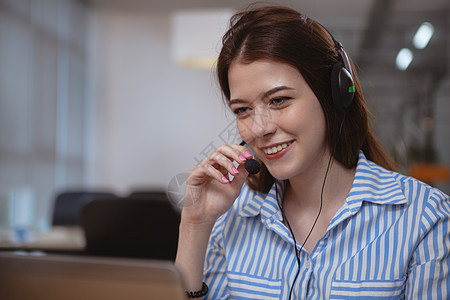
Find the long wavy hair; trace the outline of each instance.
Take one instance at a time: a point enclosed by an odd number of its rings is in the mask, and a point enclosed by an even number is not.
[[[367,158],[388,169],[394,169],[392,161],[383,150],[370,130],[368,122],[368,114],[360,84],[353,63],[349,57],[352,66],[355,86],[355,95],[352,103],[346,110],[340,137],[338,131],[344,116],[334,108],[331,92],[331,78],[332,66],[336,63],[342,62],[332,37],[322,25],[303,14],[290,8],[277,6],[265,6],[263,7],[252,7],[233,16],[230,21],[230,25],[222,40],[222,47],[217,64],[217,76],[224,97],[227,103],[230,98],[230,91],[228,79],[228,72],[231,64],[236,61],[243,63],[250,63],[262,59],[275,61],[289,64],[299,71],[320,102],[326,121],[326,139],[329,149],[335,149],[333,158],[349,169],[356,166],[360,149],[364,152]],[[256,175],[248,177],[247,181],[249,186],[253,189],[266,193],[273,184],[275,180],[263,163],[262,170]]]

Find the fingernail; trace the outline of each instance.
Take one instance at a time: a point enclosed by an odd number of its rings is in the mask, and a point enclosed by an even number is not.
[[[225,183],[229,183],[229,180],[227,178],[223,177],[222,176],[222,181]]]
[[[241,161],[246,161],[246,158],[241,155],[239,157]]]
[[[233,169],[232,169],[235,174],[238,174],[239,172],[234,166]]]
[[[246,150],[245,155],[247,158],[251,158],[252,156],[252,155],[248,150],[247,152]]]

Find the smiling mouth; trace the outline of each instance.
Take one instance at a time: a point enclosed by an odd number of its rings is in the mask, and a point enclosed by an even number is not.
[[[294,141],[289,141],[291,142],[284,143],[277,146],[267,148],[263,149],[263,151],[265,154],[269,154],[269,155],[278,153],[279,152],[288,147]]]

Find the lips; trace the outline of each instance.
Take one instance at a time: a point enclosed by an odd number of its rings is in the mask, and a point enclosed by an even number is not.
[[[276,154],[281,151],[287,148],[293,141],[288,141],[290,142],[280,143],[280,144],[268,147],[262,149],[265,154],[268,155],[272,155]]]

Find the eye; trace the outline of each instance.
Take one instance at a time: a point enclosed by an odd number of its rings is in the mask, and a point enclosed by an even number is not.
[[[236,115],[243,115],[248,112],[249,108],[247,107],[240,107],[238,108],[233,110],[233,113]]]
[[[271,100],[271,104],[272,104],[276,106],[280,106],[284,104],[286,104],[286,102],[292,98],[288,97],[277,97],[272,99]]]

